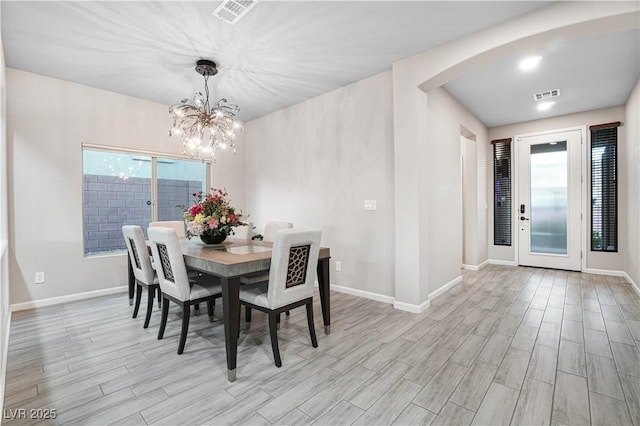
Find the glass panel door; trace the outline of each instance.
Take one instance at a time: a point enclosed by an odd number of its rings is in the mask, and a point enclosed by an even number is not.
[[[545,144],[531,145],[530,154],[531,182],[530,233],[530,251],[534,253],[567,254],[567,174],[567,146],[566,141],[558,141]]]
[[[581,157],[582,159],[581,130],[517,137],[517,151],[518,201],[515,206],[518,226],[517,260],[519,265],[534,266],[571,270],[581,270],[582,208]]]

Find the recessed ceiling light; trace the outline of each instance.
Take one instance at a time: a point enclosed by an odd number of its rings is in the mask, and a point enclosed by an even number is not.
[[[524,59],[520,61],[519,66],[519,68],[523,71],[529,71],[536,68],[539,64],[543,57],[539,56],[532,56]]]
[[[549,101],[547,102],[538,103],[537,108],[539,111],[545,111],[550,109],[555,103],[554,101]]]

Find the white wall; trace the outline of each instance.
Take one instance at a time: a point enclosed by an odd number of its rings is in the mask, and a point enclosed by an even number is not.
[[[619,134],[625,134],[626,140],[626,150],[621,150],[622,157],[619,161],[626,162],[627,172],[627,209],[628,213],[627,224],[628,241],[625,266],[625,270],[629,278],[640,288],[640,175],[639,171],[640,165],[640,80],[635,86],[626,104],[624,126],[619,129]]]
[[[468,242],[467,252],[471,257],[466,261],[470,265],[478,266],[485,260],[487,243],[485,197],[479,204],[478,193],[486,194],[486,173],[484,167],[488,143],[488,132],[484,125],[442,88],[431,90],[427,95],[429,130],[426,140],[427,152],[426,156],[420,159],[427,170],[427,196],[422,199],[429,219],[427,223],[428,237],[424,236],[420,243],[428,246],[429,257],[421,259],[422,263],[430,265],[425,276],[430,294],[461,275],[462,254],[462,201],[460,193],[462,187],[460,158],[461,154],[460,144],[461,126],[467,129],[476,137],[476,159],[483,159],[482,164],[477,163],[470,168],[475,175],[472,179],[475,186],[472,191],[473,201],[467,210],[473,217],[467,222],[469,226],[468,235],[472,236]],[[482,170],[481,178],[477,173]]]
[[[127,147],[165,153],[180,153],[182,148],[180,141],[167,137],[171,123],[168,106],[8,68],[7,72],[8,138],[10,183],[9,194],[9,220],[11,303],[18,303],[105,289],[126,285],[126,254],[84,259],[82,224],[82,142]],[[239,206],[244,202],[243,182],[244,146],[240,145],[237,156],[217,160],[224,163],[224,174],[214,173],[214,184],[227,187]],[[33,284],[35,271],[45,271],[46,284],[42,285]]]
[[[285,109],[246,123],[245,127],[248,211],[260,234],[265,222],[278,220],[291,221],[295,227],[319,226],[323,229],[322,244],[331,248],[331,283],[337,285],[390,297],[394,297],[394,233],[412,234],[417,231],[413,224],[397,224],[394,220],[393,189],[393,147],[391,72],[385,72]],[[363,211],[363,200],[377,200],[377,211]],[[335,272],[335,261],[342,262],[342,272]]]
[[[6,371],[6,361],[10,312],[9,307],[9,266],[8,259],[9,255],[8,248],[8,207],[7,184],[9,177],[7,167],[7,149],[6,136],[7,132],[6,119],[6,96],[5,65],[2,41],[0,38],[0,410],[3,407]]]
[[[463,225],[462,234],[462,265],[478,266],[478,244],[477,239],[478,201],[477,145],[476,141],[460,135],[460,145],[462,160],[462,221]]]
[[[493,128],[489,130],[490,140],[508,138],[517,135],[581,126],[587,126],[587,140],[582,146],[583,150],[589,153],[590,139],[590,134],[588,126],[625,120],[624,106],[596,110],[546,119]],[[619,205],[618,220],[619,224],[618,233],[619,252],[615,253],[591,252],[589,242],[587,242],[587,269],[594,269],[618,271],[623,271],[626,254],[627,240],[627,186],[626,163],[619,160],[618,201]],[[514,246],[509,247],[493,245],[493,239],[489,240],[489,258],[493,260],[514,261]],[[588,207],[585,213],[584,230],[586,237],[590,235],[591,212]],[[618,130],[618,141],[620,152],[624,152],[626,144],[626,136],[624,130]],[[493,229],[493,203],[489,203],[489,229]],[[587,155],[587,167],[584,173],[586,181],[590,183],[590,167],[589,158]],[[493,168],[488,169],[488,181],[493,183]],[[490,150],[487,154],[487,161],[492,163],[492,153]],[[587,199],[590,199],[590,186],[587,184]],[[489,197],[494,196],[490,191]]]

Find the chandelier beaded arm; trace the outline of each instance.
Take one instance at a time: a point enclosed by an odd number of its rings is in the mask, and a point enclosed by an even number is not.
[[[205,96],[200,92],[196,93],[193,99],[183,99],[180,103],[172,105],[168,110],[173,119],[173,127],[169,132],[169,136],[181,136],[183,143],[183,154],[187,154],[194,158],[209,159],[216,160],[216,151],[231,148],[235,155],[236,149],[236,133],[243,129],[243,125],[236,117],[239,111],[239,106],[230,103],[224,98],[217,101],[214,105],[210,105],[209,98],[208,78],[218,73],[215,62],[207,60],[198,60],[195,70],[204,77],[205,89]]]

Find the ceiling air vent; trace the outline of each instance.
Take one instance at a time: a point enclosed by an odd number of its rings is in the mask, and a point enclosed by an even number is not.
[[[258,0],[225,0],[214,10],[213,15],[231,24],[234,24],[258,3]]]
[[[559,89],[554,89],[546,91],[542,92],[533,94],[534,100],[538,101],[550,98],[556,97],[560,95],[560,93]]]

